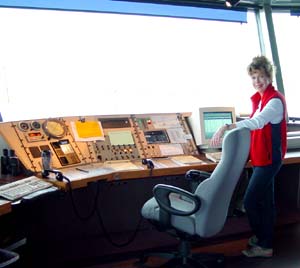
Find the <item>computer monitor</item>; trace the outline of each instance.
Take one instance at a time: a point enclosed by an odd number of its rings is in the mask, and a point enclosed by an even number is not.
[[[217,130],[222,126],[226,124],[231,124],[236,122],[235,108],[233,107],[201,107],[200,109],[199,107],[200,129],[200,141],[198,145],[201,147],[206,148],[209,144],[212,137]]]

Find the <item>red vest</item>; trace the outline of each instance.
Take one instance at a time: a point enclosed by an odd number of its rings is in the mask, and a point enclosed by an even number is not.
[[[287,127],[286,118],[287,113],[285,99],[283,95],[278,91],[270,84],[264,92],[262,97],[258,92],[254,94],[251,98],[252,104],[252,113],[250,117],[252,117],[259,106],[260,101],[261,103],[260,111],[264,108],[269,101],[274,98],[278,98],[283,102],[284,115],[277,132],[272,131],[272,127],[275,126],[270,123],[266,124],[263,128],[251,131],[251,137],[250,158],[253,166],[263,166],[271,164],[275,153],[279,150],[279,153],[281,150],[281,159],[283,159],[285,155],[287,148]],[[276,139],[278,140],[279,148],[274,148],[274,141]]]

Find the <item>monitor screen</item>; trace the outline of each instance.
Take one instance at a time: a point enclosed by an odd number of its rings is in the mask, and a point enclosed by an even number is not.
[[[222,126],[226,124],[232,124],[232,113],[230,112],[204,112],[203,117],[204,115],[204,131],[205,139],[211,139],[214,133]]]
[[[203,107],[199,109],[200,115],[200,145],[208,145],[210,141],[210,140],[216,131],[222,126],[226,124],[231,124],[236,122],[235,110],[234,107]]]

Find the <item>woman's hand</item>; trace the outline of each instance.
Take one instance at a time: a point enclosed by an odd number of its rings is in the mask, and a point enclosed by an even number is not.
[[[223,126],[219,128],[215,133],[212,138],[210,142],[210,146],[213,147],[217,147],[221,145],[222,141],[222,139],[226,130],[227,130],[227,126]]]

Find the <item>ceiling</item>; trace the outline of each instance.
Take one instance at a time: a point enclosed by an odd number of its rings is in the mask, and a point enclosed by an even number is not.
[[[229,0],[233,2],[233,9],[244,8],[262,8],[266,4],[270,4],[271,7],[275,9],[300,9],[300,0]],[[204,7],[220,8],[224,8],[226,0],[113,0],[118,1],[141,2],[147,3],[168,4],[173,5],[192,6]]]
[[[269,4],[273,7],[300,7],[300,0],[241,0],[240,3],[241,4],[256,5],[261,7],[265,4]]]

